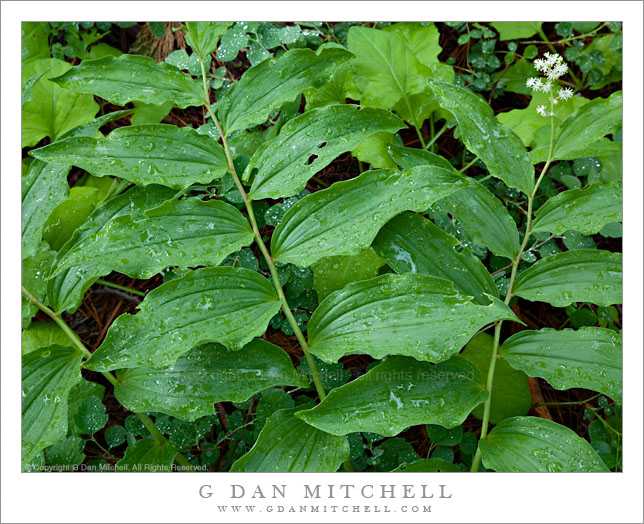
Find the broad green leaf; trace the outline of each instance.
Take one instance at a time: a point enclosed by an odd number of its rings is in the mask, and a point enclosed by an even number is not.
[[[578,330],[566,329],[559,331],[547,328],[537,331],[528,330],[517,333],[504,342],[499,353],[512,366],[523,371],[529,375],[543,378],[557,389],[568,389],[576,387],[598,391],[607,395],[621,404],[622,392],[622,336],[612,330],[594,327],[583,327]]]
[[[533,77],[536,73],[532,63],[524,58],[521,58],[506,69],[493,74],[493,79],[497,84],[497,89],[502,89],[506,91],[528,95],[534,95],[533,98],[540,92],[534,91],[529,87],[526,86],[526,81],[529,77]],[[500,117],[509,113],[505,111],[497,117],[501,123],[506,123]],[[549,119],[542,118],[541,124]],[[522,139],[520,134],[515,130]]]
[[[346,285],[352,282],[369,279],[378,275],[378,270],[387,263],[370,248],[366,248],[356,255],[342,255],[322,258],[312,266],[314,281],[314,288],[320,301],[332,292],[341,289]]]
[[[460,245],[457,239],[446,233],[424,217],[411,213],[403,213],[394,218],[383,227],[372,243],[374,250],[387,261],[388,265],[398,273],[416,273],[429,275],[452,281],[458,290],[474,297],[477,303],[485,305],[490,304],[486,294],[498,296],[498,291],[492,278],[482,262],[466,248],[458,249]]]
[[[39,72],[46,71],[32,87],[32,100],[22,105],[22,147],[35,146],[43,137],[49,137],[52,141],[57,139],[65,133],[79,125],[91,122],[98,111],[99,106],[91,95],[81,95],[62,88],[51,80],[55,76],[59,75],[70,69],[71,65],[66,62],[52,58],[31,62],[23,67],[23,77],[25,82]]]
[[[558,253],[537,262],[517,277],[513,293],[528,300],[547,302],[557,307],[564,307],[576,302],[587,302],[604,306],[622,303],[622,254],[602,250],[580,249]]]
[[[135,219],[141,219],[145,211],[156,207],[173,197],[175,193],[167,187],[153,185],[145,187],[136,187],[110,200],[97,209],[82,226],[75,231],[71,238],[59,252],[54,264],[58,265],[59,261],[65,257],[66,253],[76,245],[85,243],[88,238],[100,234],[112,220],[125,215],[130,215]],[[49,303],[57,313],[65,311],[74,312],[78,307],[86,291],[99,277],[109,273],[110,269],[104,270],[96,259],[87,265],[72,267],[62,271],[47,282],[47,295]]]
[[[519,238],[516,225],[504,205],[489,191],[479,183],[472,183],[470,186],[460,189],[437,204],[458,219],[472,240],[485,246],[498,255],[513,259],[518,254],[519,246]],[[415,166],[430,165],[441,167],[453,171],[451,164],[441,156],[422,150],[391,145],[389,151],[392,158],[402,169],[408,169]]]
[[[308,49],[294,49],[286,52],[277,59],[268,59],[249,69],[244,73],[239,81],[235,82],[222,100],[217,103],[217,113],[225,133],[229,135],[234,131],[242,130],[264,123],[271,112],[279,108],[286,102],[290,102],[307,88],[318,87],[329,79],[335,68],[350,58],[351,54],[341,47],[321,46],[316,53]]]
[[[81,403],[73,418],[76,429],[79,434],[85,434],[92,435],[104,427],[109,418],[101,399],[95,396],[89,396]]]
[[[32,156],[43,161],[76,165],[98,177],[115,175],[140,185],[161,184],[172,188],[183,189],[195,183],[207,184],[216,178],[220,178],[228,171],[224,150],[216,141],[206,135],[201,135],[191,128],[181,128],[165,124],[144,124],[117,128],[106,137],[97,139],[86,137],[69,138],[30,152]]]
[[[348,84],[350,83],[352,75],[352,70],[350,66],[350,62],[345,62],[336,68],[329,81],[316,88],[305,89],[304,94],[306,102],[306,110],[338,104],[344,104],[348,96]]]
[[[302,407],[276,411],[267,421],[252,449],[245,455],[235,462],[231,468],[230,472],[336,472],[343,461],[349,459],[349,446],[346,438],[335,436],[319,430],[309,425],[293,415]]]
[[[491,175],[500,179],[510,187],[516,188],[526,194],[530,194],[534,184],[534,166],[520,138],[508,127],[499,123],[489,105],[478,95],[464,88],[442,82],[430,81],[430,85],[438,100],[440,107],[450,112],[458,122],[461,137],[467,148],[485,163]]]
[[[52,264],[54,260],[55,253],[43,247],[43,249],[36,254],[22,261],[22,286],[26,288],[36,299],[47,305],[46,294],[47,282]],[[32,318],[37,313],[38,308],[29,301],[22,297],[22,329],[28,328]]]
[[[186,42],[196,51],[199,56],[204,57],[216,51],[219,38],[225,34],[227,30],[232,24],[232,22],[186,22]]]
[[[329,188],[307,196],[293,206],[273,233],[271,244],[271,250],[275,258],[282,262],[290,262],[305,268],[325,256],[352,255],[369,246],[380,228],[394,216],[405,210],[424,211],[429,205],[469,184],[469,180],[449,171],[433,166],[421,166],[402,172],[390,170],[370,171],[348,181],[335,183]]]
[[[423,25],[417,22],[399,22],[384,28],[383,31],[393,33],[399,36],[418,60],[423,64],[430,67],[440,64],[447,68],[447,66],[439,62],[438,56],[442,51],[439,41],[440,35],[437,27],[433,24]]]
[[[105,393],[105,386],[85,379],[82,379],[74,385],[69,392],[68,401],[68,418],[70,431],[81,435],[84,431],[78,427],[75,421],[75,417],[79,414],[89,398],[93,397],[99,401],[103,400]],[[96,404],[95,401],[91,401],[98,412],[98,419],[103,418],[102,416],[105,410]]]
[[[388,149],[390,145],[398,141],[402,142],[398,136],[387,132],[381,132],[373,135],[365,140],[351,152],[352,156],[356,158],[361,162],[368,163],[372,169],[382,169],[397,168],[391,159]]]
[[[607,224],[622,221],[622,183],[604,184],[596,183],[583,189],[565,191],[546,201],[536,212],[532,228],[532,232],[546,232],[561,235],[567,231],[572,230],[588,235],[597,233]]]
[[[351,63],[355,73],[354,78],[361,92],[360,102],[364,105],[392,109],[400,100],[408,113],[407,117],[415,114],[409,96],[423,92],[426,87],[425,77],[430,75],[430,70],[421,64],[399,35],[371,28],[354,26],[348,32],[348,48],[355,56]],[[413,122],[417,127],[423,122]]]
[[[392,472],[404,472],[408,473],[413,472],[462,472],[462,470],[456,465],[441,459],[433,458],[429,459],[421,459],[415,462],[402,464]]]
[[[177,453],[176,448],[168,441],[162,444],[155,440],[144,438],[139,440],[133,445],[128,447],[123,458],[116,463],[116,471],[125,472],[171,472],[173,463]]]
[[[97,187],[78,186],[70,188],[68,198],[57,206],[52,212],[43,227],[42,238],[57,252],[69,239],[75,230],[83,224],[94,210],[100,198],[100,192]]]
[[[403,170],[409,169],[416,166],[427,165],[431,165],[449,170],[453,170],[453,166],[445,158],[428,151],[420,149],[407,147],[403,147],[392,144],[388,146],[388,151],[393,161]]]
[[[491,22],[490,25],[498,31],[500,40],[512,40],[528,38],[536,34],[541,28],[542,22],[515,22]]]
[[[233,350],[240,349],[254,337],[263,334],[270,320],[280,308],[280,302],[275,291],[267,279],[254,271],[242,268],[218,267],[193,270],[181,278],[172,280],[151,291],[139,306],[139,313],[135,315],[124,314],[117,318],[108,331],[105,340],[86,363],[85,368],[97,371],[137,367],[166,368],[174,364],[177,358],[201,342],[218,342]]]
[[[63,441],[53,445],[46,449],[46,464],[53,466],[63,467],[63,471],[73,471],[75,467],[83,463],[86,457],[83,451],[85,447],[86,441],[82,438],[76,435],[68,435]]]
[[[440,362],[446,360],[459,351],[472,336],[482,327],[497,320],[516,320],[515,316],[509,308],[493,296],[489,305],[483,306],[473,303],[472,298],[456,291],[452,282],[431,276],[407,273],[401,275],[389,274],[364,281],[352,283],[328,296],[313,313],[308,325],[309,344],[311,352],[326,362],[336,362],[340,357],[350,354],[368,354],[375,358],[381,358],[388,355],[403,355],[433,362]]]
[[[22,88],[21,103],[23,105],[33,99],[33,90],[34,86],[38,81],[49,69],[45,69],[35,74],[25,82]]]
[[[35,159],[31,164],[27,175],[22,178],[22,205],[21,210],[22,222],[22,259],[35,255],[42,241],[42,231],[45,223],[52,212],[58,205],[65,201],[69,193],[69,186],[67,178],[71,165],[48,163]]]
[[[149,278],[165,268],[172,266],[188,267],[201,266],[216,266],[229,254],[252,243],[253,235],[251,227],[240,211],[231,205],[219,200],[203,201],[195,197],[182,200],[171,200],[154,209],[145,211],[143,217],[121,216],[110,221],[101,231],[82,239],[69,248],[62,257],[58,258],[55,274],[72,267],[93,265],[92,272],[106,274],[113,270],[138,278]]]
[[[607,472],[608,469],[587,441],[580,437],[572,430],[549,420],[532,417],[514,417],[503,421],[494,428],[485,439],[479,442],[483,463],[486,468],[501,472]]]
[[[438,424],[449,428],[461,424],[475,406],[485,401],[488,395],[483,377],[472,364],[457,356],[436,366],[407,357],[393,357],[380,364],[363,376],[343,386],[333,389],[323,401],[313,409],[299,412],[297,416],[312,425],[331,434],[342,435],[358,431],[372,432],[385,436],[394,436],[412,425],[423,424]]]
[[[22,457],[23,467],[31,462],[35,455],[44,448],[63,440],[67,433],[68,424],[67,415],[67,401],[70,388],[81,379],[80,366],[83,356],[77,348],[53,345],[46,348],[40,349],[23,356],[22,367]]]
[[[69,344],[69,339],[66,333],[54,322],[44,322],[40,321],[31,323],[28,329],[23,330],[21,339],[22,355],[25,355],[38,349],[47,347],[54,344],[63,345]]]
[[[168,102],[156,105],[157,104],[147,104],[139,102],[134,102],[135,109],[131,117],[131,122],[133,125],[148,124],[158,124],[169,114],[172,109],[172,104]]]
[[[504,205],[494,194],[478,183],[473,183],[468,187],[457,191],[450,196],[438,202],[439,207],[456,217],[471,240],[476,243],[484,245],[495,254],[514,260],[519,252],[519,238],[517,226]]]
[[[579,158],[617,153],[621,151],[621,144],[602,137],[617,131],[622,127],[622,92],[618,91],[606,98],[597,98],[580,107],[570,116],[565,121],[555,136],[552,158],[554,160],[573,160]],[[541,143],[531,153],[532,161],[536,163],[547,160],[548,148],[548,143]]]
[[[310,177],[324,168],[339,155],[355,148],[367,138],[378,132],[395,132],[405,126],[401,120],[391,113],[380,109],[350,105],[336,105],[318,109],[314,109],[287,122],[276,137],[265,142],[254,154],[244,173],[244,179],[248,180],[253,172],[257,172],[253,180],[249,196],[254,199],[287,197],[299,193],[305,186]]]
[[[526,374],[513,368],[501,359],[497,359],[495,368],[491,399],[490,422],[495,424],[509,417],[526,415],[531,408],[532,400]],[[483,377],[487,376],[493,350],[493,337],[485,333],[478,333],[465,347],[460,355],[476,366]],[[483,406],[478,406],[473,410],[473,415],[480,419],[483,419]]]
[[[21,22],[21,60],[23,65],[31,61],[50,57],[51,48],[49,42],[48,22]]]
[[[137,368],[125,370],[118,375],[119,385],[115,387],[115,396],[124,407],[133,412],[159,411],[190,422],[214,412],[214,402],[244,402],[253,395],[269,387],[286,385],[302,387],[308,387],[308,383],[295,370],[288,354],[280,348],[260,339],[254,339],[240,351],[232,352],[217,344],[207,344],[196,347],[178,359],[171,368],[160,370]]]
[[[170,101],[176,108],[185,108],[189,106],[201,106],[204,102],[204,93],[202,83],[164,62],[156,63],[152,57],[124,54],[119,57],[107,56],[92,60],[83,60],[81,64],[72,68],[64,74],[54,79],[57,84],[74,92],[96,95],[114,104],[122,106],[129,102],[136,101],[153,104],[160,104]]]

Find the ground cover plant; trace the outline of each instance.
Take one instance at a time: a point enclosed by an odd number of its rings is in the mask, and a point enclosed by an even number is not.
[[[622,299],[621,25],[617,23],[260,23],[190,22],[186,23],[23,23],[22,69],[22,461],[24,470],[159,471],[621,471]]]

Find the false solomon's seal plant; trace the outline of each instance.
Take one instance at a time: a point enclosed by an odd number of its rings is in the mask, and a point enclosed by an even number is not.
[[[101,373],[112,386],[117,402],[138,416],[151,436],[132,442],[119,464],[125,469],[148,463],[169,469],[174,462],[189,469],[192,463],[167,440],[148,413],[162,413],[190,422],[215,412],[215,402],[243,402],[269,387],[314,388],[318,401],[272,412],[253,447],[233,464],[231,471],[353,471],[348,435],[361,431],[392,437],[414,425],[458,426],[473,412],[483,421],[471,468],[504,471],[607,471],[606,465],[587,441],[562,424],[522,413],[504,417],[504,405],[513,399],[495,396],[497,370],[541,378],[557,389],[583,388],[599,392],[621,404],[621,334],[600,327],[530,330],[509,306],[518,298],[564,307],[579,301],[605,306],[621,303],[621,254],[600,250],[568,250],[543,258],[524,270],[519,267],[540,233],[551,237],[570,230],[589,235],[622,218],[620,181],[563,191],[536,208],[534,199],[553,162],[619,151],[619,144],[605,137],[621,128],[621,93],[581,103],[561,81],[568,69],[560,55],[548,54],[533,63],[538,74],[525,84],[548,99],[536,111],[544,120],[530,152],[510,125],[501,124],[481,96],[453,84],[453,69],[438,61],[438,36],[419,24],[396,24],[384,30],[352,27],[347,46],[324,44],[317,50],[293,49],[251,67],[215,102],[206,65],[228,23],[187,23],[186,39],[200,60],[201,78],[147,57],[127,55],[86,60],[49,78],[57,88],[80,97],[94,95],[119,106],[130,102],[203,107],[208,133],[167,124],[128,125],[103,135],[98,128],[128,112],[118,111],[80,125],[29,153],[34,159],[23,182],[23,259],[39,271],[22,282],[26,326],[38,309],[55,321],[56,332],[24,351],[22,459],[27,469],[47,447],[62,441],[68,433],[68,410],[87,385],[80,369]],[[116,317],[99,346],[91,352],[61,316],[77,309],[89,287],[112,270],[142,280],[169,268],[183,268],[182,277],[168,280],[145,296],[136,313]],[[304,269],[366,253],[382,258],[389,270],[350,282],[324,296],[303,333],[285,294],[278,267],[287,262]],[[43,224],[51,211],[66,195],[70,165],[115,182],[110,195],[56,252],[42,247]],[[422,123],[433,112],[455,125],[455,134],[497,180],[525,195],[525,226],[519,229],[505,205],[481,183],[430,150],[421,132]],[[502,291],[480,259],[426,216],[436,205],[451,213],[475,242],[508,262],[509,280]],[[302,197],[306,182],[346,151],[365,159],[375,168]],[[361,377],[328,390],[318,367],[358,353],[382,360]],[[262,339],[270,321],[281,310],[297,339],[312,382],[297,372],[285,350]],[[242,145],[256,127],[304,92],[307,109],[286,121],[248,155]],[[267,241],[258,222],[257,202],[299,196]],[[264,258],[266,273],[221,264],[227,256],[254,244]],[[222,180],[231,180],[238,193],[238,207],[212,195]],[[403,147],[392,138],[408,126],[418,135],[422,149]],[[421,460],[411,471],[436,471],[436,463]],[[514,322],[516,334],[503,338],[503,327]]]

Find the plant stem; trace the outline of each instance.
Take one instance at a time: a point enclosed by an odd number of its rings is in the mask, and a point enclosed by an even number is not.
[[[434,134],[430,141],[426,144],[425,149],[429,150],[431,147],[442,134],[446,131],[448,127],[446,122],[440,130]]]
[[[205,78],[205,69],[203,60],[200,60],[202,72],[206,108],[221,137],[227,159],[229,171],[239,192],[243,199],[256,241],[269,268],[276,291],[281,302],[281,308],[301,347],[312,375],[313,381],[320,400],[324,399],[326,395],[317,367],[312,355],[309,351],[306,340],[290,309],[281,284],[274,261],[268,249],[263,240],[257,224],[251,200],[248,196],[236,172],[226,135],[212,109],[209,99],[209,91]]]
[[[586,399],[579,401],[557,402],[543,402],[537,403],[532,405],[533,408],[545,406],[555,406],[576,405],[583,404],[589,402],[602,395],[603,394],[599,393],[593,396]]]
[[[146,293],[142,291],[137,290],[124,286],[108,281],[101,279],[99,279],[95,282],[104,286],[110,287],[136,295],[143,297],[145,297]]]
[[[538,178],[530,195],[528,195],[528,201],[526,231],[517,255],[512,263],[512,267],[509,286],[504,302],[508,306],[513,295],[513,289],[516,278],[518,266],[531,234],[532,216],[533,203],[539,186],[551,163],[554,143],[554,122],[553,109],[554,107],[552,95],[550,96],[550,135],[549,148],[547,160]],[[496,361],[498,358],[498,351],[500,338],[500,334],[503,321],[499,321],[495,325],[493,348],[488,371],[486,387],[488,391],[488,397],[485,401],[480,440],[485,439],[488,431],[492,398],[492,391]],[[477,447],[471,469],[472,472],[477,472],[481,461],[481,456],[480,447]]]
[[[478,161],[479,159],[480,158],[476,157],[457,172],[462,173],[463,173]]]
[[[83,343],[78,336],[65,322],[60,316],[33,296],[23,285],[22,287],[22,296],[57,323],[76,347],[80,349],[86,359],[91,357],[91,353]],[[143,413],[134,413],[161,445],[167,444],[168,440],[158,430],[151,419]],[[120,384],[117,378],[111,372],[102,372],[101,374],[115,387]],[[175,460],[181,465],[192,469],[192,465],[189,462],[181,453],[177,453]]]

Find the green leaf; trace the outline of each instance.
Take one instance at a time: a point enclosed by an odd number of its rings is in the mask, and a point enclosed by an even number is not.
[[[438,202],[438,206],[454,216],[460,222],[470,239],[475,243],[482,244],[495,254],[514,260],[519,252],[519,238],[517,226],[503,203],[491,192],[477,182],[455,192],[447,198]]]
[[[92,435],[104,427],[109,418],[106,412],[105,407],[99,398],[95,396],[90,396],[85,399],[79,407],[78,411],[74,416],[74,421],[81,434],[87,434]]]
[[[583,189],[565,191],[548,200],[537,210],[532,228],[532,232],[547,232],[560,235],[570,230],[577,231],[585,235],[595,234],[601,230],[606,224],[622,221],[622,184],[618,182],[610,184],[593,184]]]
[[[370,248],[361,250],[357,255],[334,256],[322,258],[312,266],[314,278],[314,288],[320,301],[332,292],[341,289],[352,282],[369,279],[377,276],[379,270],[386,262]]]
[[[46,290],[47,284],[46,279],[48,278],[55,254],[51,251],[47,249],[43,249],[34,256],[27,258],[22,261],[22,284],[35,298],[41,302],[46,303]],[[23,297],[22,300],[22,329],[28,328],[32,318],[37,312],[39,308]]]
[[[218,200],[202,201],[197,197],[180,200],[171,200],[154,209],[144,212],[144,217],[134,218],[130,215],[121,216],[110,221],[101,231],[82,239],[66,250],[65,254],[58,259],[54,274],[71,267],[92,265],[93,274],[106,274],[113,270],[138,278],[149,278],[165,268],[172,266],[188,267],[201,266],[216,266],[229,254],[252,242],[253,232],[248,222],[237,208]]]
[[[35,74],[30,78],[26,81],[22,87],[22,92],[21,101],[22,105],[29,102],[33,99],[33,90],[34,86],[38,81],[49,69],[45,69]]]
[[[80,366],[83,356],[77,348],[53,345],[46,348],[37,350],[23,356],[22,365],[22,459],[23,467],[31,461],[40,450],[63,440],[67,433],[68,424],[67,415],[67,403],[69,390],[77,382],[81,380]]]
[[[356,57],[350,62],[355,73],[354,78],[361,92],[360,102],[364,105],[392,109],[400,100],[409,113],[413,114],[409,97],[424,91],[426,87],[425,78],[430,73],[429,69],[422,65],[398,34],[365,27],[353,26],[348,32],[348,48]]]
[[[294,49],[286,52],[277,59],[268,59],[249,69],[244,73],[239,81],[235,82],[221,101],[217,103],[217,113],[225,133],[229,136],[232,132],[249,128],[264,122],[273,111],[279,108],[286,102],[290,102],[307,88],[318,87],[329,79],[334,69],[352,56],[342,47],[322,46],[316,52],[306,49]]]
[[[313,426],[335,435],[344,435],[357,431],[373,432],[386,436],[394,436],[412,425],[428,423],[451,427],[461,424],[475,406],[485,401],[487,393],[482,376],[472,364],[457,356],[435,366],[425,362],[420,362],[408,357],[394,357],[386,360],[361,377],[348,384],[332,390],[324,400],[313,409],[298,412],[297,416]]]
[[[497,88],[506,91],[528,95],[537,94],[532,89],[526,86],[526,80],[536,74],[535,70],[532,64],[524,58],[520,58],[516,63],[510,62],[512,65],[506,70],[497,72],[493,77],[497,84]],[[499,116],[504,115],[508,113],[502,113],[497,117],[501,123],[506,123]],[[543,120],[547,120],[540,117]]]
[[[334,362],[344,355],[355,354],[368,354],[375,358],[398,354],[435,362],[445,361],[459,351],[468,340],[482,327],[489,323],[502,319],[513,320],[517,319],[510,309],[498,299],[491,297],[492,302],[487,307],[472,303],[472,298],[457,292],[452,282],[431,276],[407,273],[402,275],[388,274],[365,281],[352,283],[328,296],[313,313],[308,325],[309,344],[311,352],[326,362]]]
[[[504,41],[507,40],[512,40],[528,38],[536,34],[541,28],[542,22],[518,22],[491,22],[490,25],[498,31],[500,40]]]
[[[335,105],[310,111],[287,122],[276,137],[265,142],[254,154],[244,173],[244,179],[248,180],[253,172],[257,171],[249,194],[251,198],[256,199],[288,197],[299,193],[305,186],[310,177],[324,168],[339,155],[355,148],[367,138],[378,132],[395,132],[405,126],[393,113],[375,108],[362,107],[354,105]]]
[[[438,61],[438,57],[442,50],[439,41],[440,35],[437,27],[433,24],[426,25],[416,22],[399,22],[384,28],[383,31],[395,34],[401,38],[416,58],[423,64],[429,67],[440,65],[446,66]]]
[[[105,441],[110,449],[118,446],[125,442],[126,438],[126,431],[124,427],[116,425],[106,427],[104,434]]]
[[[394,168],[396,167],[391,158],[388,151],[389,146],[398,140],[402,143],[401,139],[396,135],[386,132],[381,132],[373,135],[365,140],[354,149],[351,153],[353,157],[357,158],[361,162],[369,163],[372,169],[389,168]]]
[[[117,471],[126,472],[168,472],[172,471],[172,466],[178,450],[168,441],[161,445],[158,441],[144,438],[139,440],[133,445],[128,447],[123,458],[116,463]]]
[[[50,50],[48,24],[47,22],[21,22],[21,59],[23,65],[31,61],[50,57]]]
[[[529,89],[532,96],[529,105],[524,109],[515,109],[502,113],[497,116],[498,121],[512,129],[521,139],[526,147],[541,148],[541,155],[547,155],[550,138],[550,119],[544,117],[537,113],[536,108],[541,105],[549,106],[549,93],[533,92]],[[590,100],[580,96],[574,96],[566,100],[559,100],[553,119],[555,136],[568,117]],[[534,68],[528,64],[530,68],[530,73],[522,78],[521,82],[524,86],[527,78],[536,74]],[[533,157],[534,153],[530,152]]]
[[[199,56],[204,57],[211,54],[216,50],[219,39],[225,34],[227,30],[232,24],[232,22],[186,22],[185,31],[186,42],[196,51]]]
[[[111,221],[121,216],[132,215],[133,219],[142,219],[144,211],[157,207],[174,196],[174,192],[168,188],[152,185],[145,187],[136,187],[110,200],[97,209],[83,225],[75,231],[70,240],[58,253],[55,265],[62,259],[70,249],[104,230]],[[78,307],[86,291],[100,276],[109,273],[109,268],[106,273],[99,263],[95,260],[86,265],[73,267],[62,271],[47,282],[47,295],[49,303],[57,313],[65,311],[74,312]]]
[[[608,469],[587,441],[580,437],[572,430],[549,420],[532,417],[514,417],[503,421],[494,428],[485,439],[479,442],[483,463],[486,468],[501,472],[606,472]]]
[[[81,64],[70,69],[64,74],[52,80],[57,84],[74,92],[96,95],[114,104],[122,106],[129,102],[137,101],[156,105],[171,101],[174,107],[183,108],[190,106],[201,106],[204,102],[204,92],[201,82],[180,71],[175,67],[163,62],[157,63],[152,57],[124,54],[119,57],[107,56],[92,60],[83,60]]]
[[[523,371],[529,375],[543,378],[557,389],[568,389],[576,387],[597,391],[605,394],[621,404],[622,394],[622,336],[612,330],[594,327],[584,327],[578,330],[566,329],[559,331],[547,328],[536,331],[527,330],[517,333],[504,342],[499,353],[512,366]]]
[[[449,170],[453,170],[453,166],[445,158],[425,150],[415,148],[403,147],[392,144],[388,146],[388,151],[392,159],[401,169],[406,170],[416,166],[431,165]]]
[[[349,446],[346,438],[335,436],[319,430],[309,425],[293,415],[302,408],[301,407],[277,411],[268,419],[255,444],[249,452],[234,463],[230,471],[235,472],[333,472],[337,471],[341,463],[349,458]]]
[[[461,472],[462,470],[456,465],[441,459],[433,458],[429,459],[421,459],[415,462],[402,464],[392,472],[405,472],[409,473],[414,472]]]
[[[70,64],[63,61],[51,58],[31,62],[23,67],[23,77],[25,82],[36,74],[45,71],[32,88],[32,100],[22,105],[22,147],[28,147],[36,145],[42,138],[49,137],[52,141],[57,139],[65,133],[79,125],[91,122],[100,108],[91,95],[80,95],[62,88],[50,79],[63,73],[71,68]]]
[[[21,211],[22,219],[21,223],[22,229],[22,259],[35,255],[42,240],[42,232],[44,225],[52,211],[67,198],[69,191],[67,176],[70,169],[70,165],[50,164],[35,159],[31,164],[27,175],[22,178],[22,204]]]
[[[77,415],[79,415],[85,403],[91,396],[100,401],[104,398],[105,392],[105,387],[95,382],[82,379],[74,385],[69,392],[68,399],[68,417],[70,432],[81,434],[85,432],[78,425],[75,420]],[[104,411],[103,408],[98,415],[99,418]],[[97,403],[94,405],[100,408]],[[89,402],[95,403],[94,400]]]
[[[582,249],[555,254],[539,261],[519,275],[512,293],[528,300],[547,302],[557,307],[564,307],[576,302],[587,302],[604,306],[622,303],[622,254],[601,250]]]
[[[169,114],[172,109],[172,104],[168,102],[157,105],[153,104],[147,104],[140,102],[134,102],[135,109],[131,117],[131,122],[133,125],[148,124],[158,124]]]
[[[82,464],[86,457],[83,451],[85,447],[85,440],[76,435],[69,435],[61,442],[53,445],[46,450],[46,461],[49,466],[62,466],[62,471],[73,471],[75,466]]]
[[[415,451],[411,444],[402,438],[391,438],[383,441],[373,450],[373,456],[369,459],[369,463],[373,465],[375,471],[392,471],[401,464],[415,461],[419,459],[418,455]]]
[[[530,409],[532,402],[527,377],[522,371],[515,370],[505,361],[497,359],[495,367],[494,378],[491,396],[490,423],[495,424],[509,417],[526,415]],[[493,350],[493,337],[485,333],[478,333],[465,347],[461,356],[474,364],[483,376],[487,376]],[[483,419],[483,406],[479,406],[473,411],[473,415],[480,419]]]
[[[269,281],[256,272],[244,268],[218,267],[193,270],[181,278],[169,281],[150,292],[139,306],[139,313],[133,316],[128,314],[121,315],[110,327],[104,341],[85,364],[85,368],[100,371],[141,366],[162,369],[174,364],[177,358],[199,343],[209,341],[218,342],[233,350],[240,349],[254,337],[263,334],[270,320],[280,308],[280,301]]]
[[[70,189],[68,198],[57,206],[52,212],[43,227],[42,237],[54,250],[58,251],[69,239],[72,235],[74,231],[84,223],[95,208],[100,198],[100,192],[96,187],[76,186]]]
[[[403,213],[394,218],[383,227],[374,240],[372,245],[377,254],[386,260],[388,265],[398,273],[420,273],[452,281],[458,290],[474,297],[477,303],[485,305],[490,304],[486,294],[498,296],[498,291],[493,279],[481,261],[466,248],[458,249],[460,245],[459,241],[436,226],[430,221],[419,215],[411,213]]]
[[[405,210],[424,211],[429,205],[467,185],[470,181],[452,172],[433,166],[421,166],[402,172],[390,170],[370,171],[348,181],[335,183],[329,188],[307,196],[293,206],[273,233],[271,244],[271,250],[275,258],[282,262],[290,262],[302,267],[309,266],[324,256],[345,255],[355,255],[362,249],[369,246],[380,228],[394,216]]]
[[[227,401],[242,402],[268,387],[286,385],[302,387],[308,387],[308,383],[296,372],[287,353],[280,348],[260,339],[254,339],[240,351],[232,352],[220,345],[210,344],[198,346],[179,358],[172,367],[162,370],[139,368],[125,370],[118,375],[119,385],[115,387],[115,396],[124,407],[133,412],[159,411],[190,422],[214,412],[214,403]]]
[[[617,131],[622,127],[622,91],[617,91],[606,99],[597,98],[577,109],[563,124],[555,137],[552,156],[552,160],[572,160],[589,156],[606,155],[621,152],[621,144],[602,137]],[[549,146],[545,144],[530,152],[534,163],[546,160]]]
[[[76,165],[98,177],[115,175],[140,185],[160,184],[179,189],[185,188],[195,183],[207,184],[216,178],[220,178],[228,171],[224,150],[217,142],[205,135],[201,135],[191,128],[181,128],[165,124],[145,124],[117,128],[106,137],[97,139],[86,137],[68,138],[30,152],[32,156],[44,161]]]
[[[25,355],[38,349],[47,347],[54,344],[65,345],[69,343],[69,339],[66,333],[54,322],[40,322],[32,322],[28,329],[23,330],[21,339],[22,343],[22,355]]]
[[[534,184],[534,166],[520,138],[508,127],[499,123],[489,105],[479,96],[464,88],[432,80],[430,85],[438,100],[440,107],[452,113],[458,123],[462,139],[468,149],[485,163],[491,175],[502,180],[510,187],[516,188],[526,194],[530,194]]]

